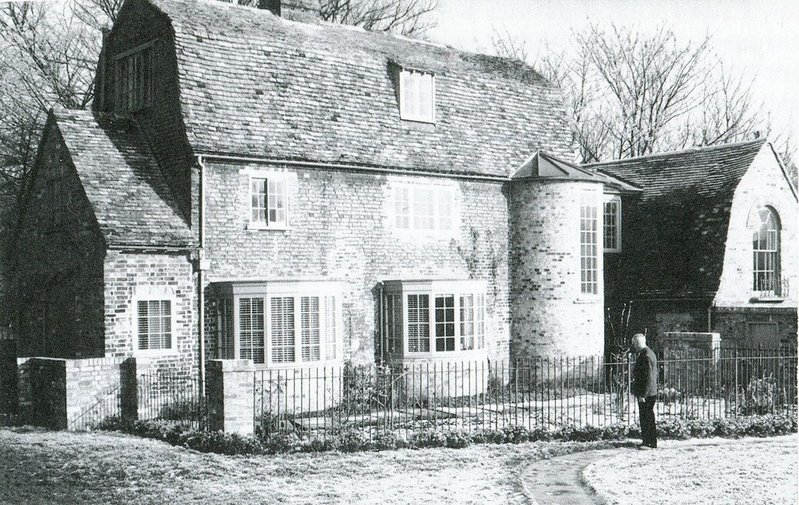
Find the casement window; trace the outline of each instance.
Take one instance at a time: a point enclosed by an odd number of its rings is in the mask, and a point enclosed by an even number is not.
[[[466,353],[485,349],[485,284],[480,281],[431,281],[385,281],[384,286],[382,324],[383,348],[388,357],[419,357]]]
[[[598,222],[596,197],[593,193],[585,192],[581,195],[580,208],[580,254],[581,294],[596,295],[599,287],[598,276]]]
[[[116,111],[119,113],[134,112],[151,105],[152,101],[153,83],[152,45],[148,45],[117,57],[115,67]]]
[[[137,300],[136,305],[137,331],[137,350],[144,351],[155,351],[173,349],[173,325],[172,304],[171,300]]]
[[[404,69],[400,71],[399,82],[400,117],[404,120],[426,122],[431,123],[435,122],[435,80],[433,74],[414,70]]]
[[[755,296],[767,297],[781,295],[780,259],[780,228],[778,214],[771,207],[763,207],[758,210],[758,221],[753,236],[753,289]]]
[[[604,202],[603,222],[604,252],[621,252],[621,198],[617,195],[606,195]]]
[[[453,228],[454,194],[454,188],[429,186],[396,184],[393,188],[394,210],[394,225],[396,230],[411,230],[432,233],[438,231],[450,232]]]
[[[250,183],[251,206],[250,221],[251,226],[257,228],[285,228],[288,224],[287,201],[287,181],[285,175],[276,173],[277,174],[261,177],[251,176]]]
[[[217,345],[216,356],[220,359],[233,359],[234,355],[234,344],[233,323],[232,300],[228,299],[221,299],[216,301],[216,313],[215,317],[216,339],[216,347]]]
[[[314,282],[301,281],[293,282],[282,281],[255,283],[223,283],[219,288],[234,309],[231,313],[234,319],[233,330],[234,336],[232,358],[250,359],[257,364],[276,367],[318,365],[338,360],[342,357],[341,340],[341,297],[339,284],[324,281]]]

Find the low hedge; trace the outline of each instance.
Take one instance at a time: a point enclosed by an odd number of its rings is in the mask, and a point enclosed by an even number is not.
[[[192,430],[170,421],[129,421],[117,418],[110,418],[100,424],[99,429],[125,432],[134,435],[166,441],[171,444],[200,451],[232,455],[270,454],[292,452],[317,452],[335,450],[347,452],[390,449],[438,447],[461,448],[477,443],[517,443],[543,441],[567,441],[586,442],[616,440],[641,437],[638,426],[615,424],[602,427],[588,426],[582,427],[568,426],[552,431],[513,426],[497,430],[480,430],[469,433],[458,431],[448,432],[429,430],[414,433],[407,439],[393,432],[382,432],[373,437],[364,429],[346,429],[325,438],[303,438],[293,433],[278,434],[262,438],[248,437],[233,434]],[[758,415],[733,418],[696,420],[672,419],[660,420],[657,425],[659,439],[680,439],[718,437],[735,438],[747,436],[766,437],[797,432],[797,415]]]

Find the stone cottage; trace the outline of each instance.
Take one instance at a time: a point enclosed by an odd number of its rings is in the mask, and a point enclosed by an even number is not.
[[[797,244],[797,193],[774,147],[763,139],[750,141],[589,165],[636,185],[644,190],[636,195],[621,195],[614,210],[606,204],[605,213],[620,213],[624,231],[615,238],[606,233],[605,258],[606,302],[611,319],[618,321],[623,311],[629,321],[629,331],[644,331],[657,338],[669,332],[718,332],[722,340],[735,346],[775,348],[797,345],[797,274],[799,267]]]
[[[630,248],[632,258],[651,242],[634,215],[661,191],[661,179],[679,186],[682,176],[635,176],[624,163],[581,167],[567,161],[573,157],[558,91],[531,68],[521,63],[410,39],[315,21],[313,1],[271,2],[272,12],[206,0],[126,0],[113,28],[106,34],[96,77],[97,94],[93,112],[57,110],[50,114],[27,195],[18,240],[18,355],[64,358],[67,377],[78,377],[89,365],[92,387],[103,389],[99,370],[111,374],[131,357],[137,364],[203,373],[207,359],[249,359],[256,368],[279,370],[336,365],[343,362],[408,364],[520,358],[553,354],[594,355],[603,352],[606,284],[614,302],[631,296],[622,290],[632,281],[613,270]],[[731,284],[751,277],[742,249],[757,217],[744,215],[757,199],[779,211],[782,226],[792,226],[795,195],[779,178],[780,201],[772,202],[733,188],[711,199],[743,238],[728,241],[740,271],[723,269]],[[761,178],[750,166],[779,175],[761,142],[756,148],[763,163],[737,162],[740,148],[734,148],[735,187],[757,186]],[[711,208],[702,213],[701,223],[716,218]],[[797,263],[785,253],[782,272]],[[779,302],[795,311],[796,297]],[[731,301],[733,288],[717,291]],[[785,231],[781,244],[796,237]]]

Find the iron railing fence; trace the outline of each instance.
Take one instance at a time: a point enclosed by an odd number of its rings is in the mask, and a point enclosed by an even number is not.
[[[205,429],[207,425],[207,401],[202,397],[196,372],[184,371],[179,369],[155,368],[144,371],[139,371],[137,375],[137,405],[138,409],[137,418],[141,420],[161,420],[178,422],[194,429]]]
[[[611,361],[591,356],[543,358],[494,363],[487,361],[451,361],[382,366],[343,366],[242,372],[253,374],[254,388],[253,403],[256,434],[263,436],[284,433],[325,437],[356,429],[372,440],[388,432],[403,438],[425,430],[471,432],[482,429],[502,429],[515,426],[546,430],[567,426],[605,426],[617,423],[636,424],[638,418],[637,405],[629,391],[634,362],[627,356]],[[718,418],[754,414],[795,412],[797,404],[796,367],[796,350],[719,349],[711,353],[695,351],[675,352],[659,361],[659,384],[656,411],[660,418],[676,417],[694,419]]]
[[[125,417],[142,420],[160,420],[178,423],[194,429],[205,429],[207,425],[207,403],[201,398],[196,374],[189,371],[159,368],[136,371],[136,381],[113,385],[101,391],[73,418],[68,420],[68,429],[77,430],[91,430],[108,418]]]

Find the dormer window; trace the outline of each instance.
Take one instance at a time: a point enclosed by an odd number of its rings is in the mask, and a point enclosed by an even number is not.
[[[118,113],[135,112],[152,104],[152,80],[153,75],[152,66],[152,45],[148,44],[125,53],[116,57],[115,77],[116,85],[116,109]]]
[[[432,123],[436,120],[434,112],[435,106],[434,78],[433,74],[414,70],[404,69],[400,71],[400,78],[399,82],[400,90],[400,111],[401,119],[406,120]]]

